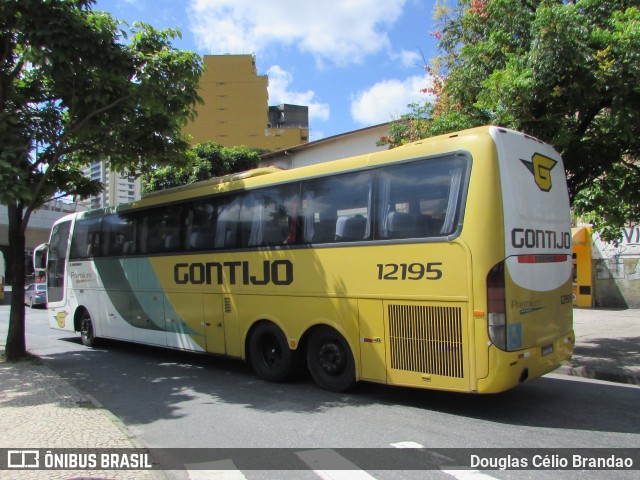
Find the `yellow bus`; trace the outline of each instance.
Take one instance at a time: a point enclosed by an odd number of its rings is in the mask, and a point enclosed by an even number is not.
[[[99,337],[246,359],[261,379],[278,382],[293,378],[306,368],[320,388],[344,392],[358,381],[476,393],[500,392],[556,369],[573,351],[570,211],[562,159],[551,147],[527,135],[496,127],[484,127],[419,141],[396,149],[289,170],[262,168],[151,194],[132,204],[69,215],[54,224],[48,246],[47,280],[51,327],[80,332],[83,343],[91,347]]]

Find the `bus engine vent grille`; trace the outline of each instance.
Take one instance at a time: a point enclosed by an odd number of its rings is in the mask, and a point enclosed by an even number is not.
[[[462,317],[461,307],[399,305],[389,304],[391,367],[394,369],[450,377],[463,378]]]

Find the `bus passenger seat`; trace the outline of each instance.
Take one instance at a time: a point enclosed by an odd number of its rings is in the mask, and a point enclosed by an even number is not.
[[[189,243],[189,248],[194,249],[200,249],[213,248],[214,244],[214,237],[212,234],[205,232],[192,232],[190,236]]]
[[[365,235],[367,222],[366,218],[361,215],[356,215],[352,217],[345,216],[339,217],[336,223],[336,234],[335,239],[338,241],[348,241],[363,240]]]
[[[430,215],[422,214],[418,214],[415,219],[415,237],[425,237],[432,236],[434,231],[433,220]]]
[[[167,251],[176,249],[179,245],[179,239],[177,235],[169,234],[165,236],[164,243],[164,249]]]
[[[283,244],[286,238],[288,232],[278,225],[272,224],[266,224],[264,227],[263,234],[260,245],[278,245]]]
[[[133,242],[134,241],[125,241],[123,245],[122,253],[125,255],[129,255],[134,253]]]
[[[409,213],[394,211],[390,211],[387,216],[387,230],[388,238],[410,238],[414,236],[415,224],[415,217]]]

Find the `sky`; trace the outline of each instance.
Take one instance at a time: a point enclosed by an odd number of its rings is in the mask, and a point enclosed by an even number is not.
[[[113,0],[98,0],[94,9],[107,11],[114,17],[130,24],[139,20],[158,28],[178,28],[183,35],[172,42],[176,48],[193,51],[201,55],[232,54],[255,54],[258,75],[269,76],[269,105],[289,104],[309,106],[310,142],[390,121],[409,111],[408,104],[426,99],[426,94],[420,91],[427,87],[429,80],[423,66],[437,55],[433,14],[436,0]]]

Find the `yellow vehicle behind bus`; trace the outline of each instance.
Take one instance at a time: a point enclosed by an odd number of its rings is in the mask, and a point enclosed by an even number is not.
[[[361,380],[393,385],[482,393],[502,391],[551,371],[570,358],[573,350],[570,212],[562,159],[551,147],[531,137],[502,128],[484,127],[428,139],[387,151],[290,170],[260,169],[152,194],[133,204],[69,215],[54,224],[48,246],[47,281],[52,327],[81,333],[84,344],[92,346],[97,338],[108,338],[247,359],[260,378],[282,382],[307,368],[320,387],[341,392]]]

